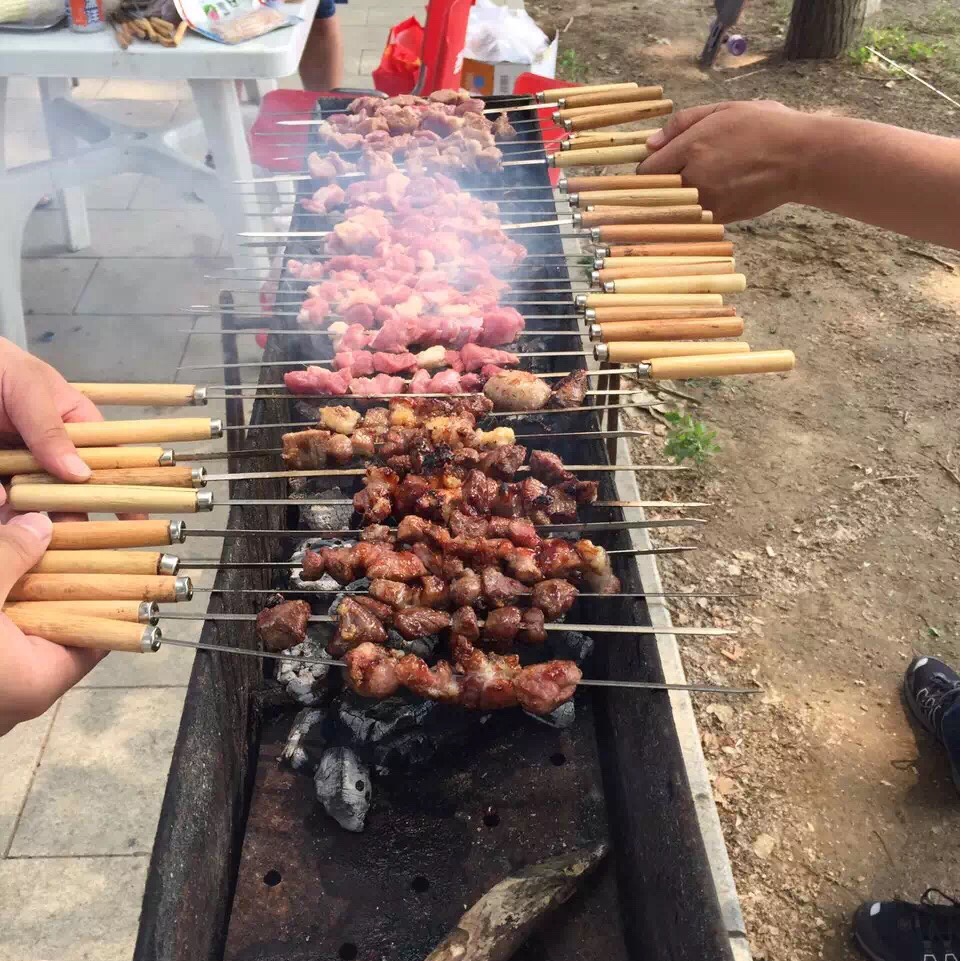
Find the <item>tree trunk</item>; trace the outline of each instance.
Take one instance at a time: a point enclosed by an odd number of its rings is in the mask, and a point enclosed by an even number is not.
[[[808,59],[828,59],[837,57],[851,45],[860,31],[864,17],[864,0],[794,0],[790,23],[784,47],[784,57],[789,60]]]

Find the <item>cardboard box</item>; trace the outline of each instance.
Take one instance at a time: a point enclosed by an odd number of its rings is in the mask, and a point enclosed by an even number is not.
[[[473,94],[483,95],[492,94],[502,95],[512,93],[516,79],[522,73],[530,72],[549,78],[555,77],[558,46],[558,37],[556,33],[552,41],[532,63],[514,63],[505,61],[489,63],[464,57],[461,78],[461,86]]]

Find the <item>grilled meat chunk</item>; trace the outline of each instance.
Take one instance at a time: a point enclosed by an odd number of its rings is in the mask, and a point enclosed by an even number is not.
[[[523,465],[527,452],[523,446],[517,445],[504,445],[492,449],[484,453],[480,458],[479,469],[490,477],[502,481],[511,481],[519,469]]]
[[[587,369],[580,368],[575,370],[555,384],[547,406],[551,408],[559,409],[573,408],[582,406],[588,388]]]
[[[264,609],[258,613],[256,623],[256,632],[267,650],[274,652],[282,651],[304,641],[311,609],[308,602],[301,600],[289,600]]]
[[[480,637],[480,630],[477,617],[473,608],[468,606],[459,607],[453,614],[451,621],[451,633],[473,643]]]
[[[301,580],[307,581],[318,580],[325,574],[325,566],[324,559],[321,553],[309,549],[305,551],[302,563]]]
[[[357,555],[353,547],[330,548],[324,547],[319,552],[325,572],[340,584],[344,585],[356,580],[360,572]]]
[[[540,715],[548,714],[573,696],[582,673],[575,663],[570,661],[549,661],[522,668],[514,675],[512,683],[515,695],[521,706],[532,713]]]
[[[352,408],[344,406],[325,406],[320,409],[319,423],[326,429],[337,434],[349,435],[353,434],[361,418],[361,414]]]
[[[520,596],[529,593],[524,585],[518,581],[501,573],[496,567],[485,567],[481,573],[482,593],[487,604],[492,608],[498,608],[510,605]]]
[[[405,639],[410,640],[435,634],[451,625],[451,617],[447,612],[421,607],[403,609],[393,616],[393,626]]]
[[[406,608],[420,606],[420,590],[412,585],[406,583],[378,578],[370,581],[369,592],[371,597],[398,610]]]
[[[484,387],[484,394],[491,402],[496,411],[530,411],[542,409],[551,397],[551,389],[545,381],[528,372],[517,370],[510,370],[495,374],[488,379]]]
[[[550,451],[542,450],[533,450],[530,457],[529,467],[532,476],[547,485],[556,485],[576,478],[565,468],[561,459],[558,455]]]
[[[419,696],[444,703],[455,703],[459,700],[461,692],[460,678],[455,675],[449,663],[441,660],[433,667],[429,667],[423,659],[411,654],[407,654],[399,659],[394,666],[394,673],[400,684]]]
[[[360,530],[360,541],[365,542],[389,544],[393,543],[394,533],[390,527],[385,525],[374,524],[365,527]]]
[[[304,470],[323,469],[327,464],[327,448],[332,435],[328,430],[309,429],[285,434],[282,437],[282,458],[287,468],[294,470]]]
[[[481,470],[471,470],[467,475],[461,489],[464,506],[470,512],[483,516],[490,513],[499,488],[497,481],[490,477]]]
[[[336,657],[341,656],[351,649],[365,643],[384,645],[387,640],[387,631],[377,616],[353,598],[348,596],[342,599],[337,610],[338,622],[333,639],[328,645],[328,652]]]
[[[460,703],[467,708],[489,710],[517,706],[518,699],[513,687],[513,676],[520,670],[517,655],[499,656],[495,654],[486,654],[465,644],[459,655],[458,665],[464,673]]]
[[[616,594],[620,592],[621,587],[619,579],[614,575],[609,556],[604,548],[594,544],[589,540],[580,540],[575,543],[574,547],[583,562],[582,569],[585,582],[594,592],[601,594]]]
[[[537,552],[529,548],[515,547],[506,557],[504,563],[509,573],[521,583],[527,585],[533,585],[543,579],[543,574],[537,562]]]
[[[538,563],[545,578],[566,578],[580,571],[582,563],[581,557],[570,542],[557,538],[544,540],[537,552]]]
[[[543,644],[546,639],[545,620],[544,613],[539,608],[531,607],[522,611],[520,630],[517,636],[520,641],[533,645]]]
[[[367,567],[367,574],[371,579],[375,578],[406,582],[412,581],[427,574],[427,570],[417,555],[409,551],[398,551],[384,554]]]
[[[473,569],[467,569],[450,583],[449,591],[451,603],[458,607],[468,606],[473,607],[481,597],[482,591],[482,584],[480,576]]]
[[[421,578],[420,597],[420,606],[437,609],[446,608],[450,602],[449,589],[447,584],[442,578],[428,574]]]
[[[346,680],[351,689],[361,696],[380,699],[391,696],[401,685],[396,673],[397,658],[384,647],[365,641],[347,652],[345,658],[347,667]]]
[[[514,606],[507,606],[488,612],[481,633],[481,639],[496,650],[504,652],[508,651],[512,645],[520,629],[522,615],[520,609]]]
[[[570,610],[578,596],[578,591],[569,581],[558,578],[552,578],[541,581],[533,586],[531,593],[531,604],[542,611],[547,621],[556,621]]]

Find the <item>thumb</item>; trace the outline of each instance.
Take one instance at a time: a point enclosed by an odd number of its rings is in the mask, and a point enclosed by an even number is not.
[[[0,605],[4,602],[13,585],[39,561],[49,544],[52,534],[52,524],[49,518],[39,513],[28,513],[16,517],[0,528]]]

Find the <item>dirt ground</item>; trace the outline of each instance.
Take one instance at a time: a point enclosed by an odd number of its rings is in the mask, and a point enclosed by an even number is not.
[[[907,719],[898,688],[911,656],[923,652],[958,661],[958,255],[806,208],[787,207],[731,231],[750,290],[737,298],[754,347],[788,347],[797,353],[798,369],[789,376],[679,386],[700,400],[686,408],[717,431],[721,450],[703,471],[644,482],[651,498],[707,499],[712,505],[704,534],[660,539],[701,544],[702,550],[660,564],[668,589],[755,592],[733,602],[698,601],[676,611],[677,622],[741,626],[738,638],[685,644],[688,676],[731,685],[756,679],[765,695],[749,702],[698,699],[703,742],[756,960],[789,961],[860,958],[849,942],[849,915],[863,899],[900,897],[916,901],[929,885],[958,894],[958,797],[940,748]],[[543,26],[569,27],[560,40],[592,81],[632,78],[661,83],[680,107],[722,99],[772,98],[806,109],[822,109],[958,136],[953,106],[917,84],[868,65],[778,62],[789,7],[786,2],[747,3],[739,26],[752,46],[738,61],[723,54],[714,73],[704,74],[692,64],[706,36],[712,7],[687,0],[660,2],[540,0],[527,6]],[[957,94],[957,8],[914,0],[880,12],[875,27],[912,23],[912,35],[944,47],[918,73],[955,98]],[[663,424],[641,413],[637,423],[657,432],[637,456],[663,459]]]

